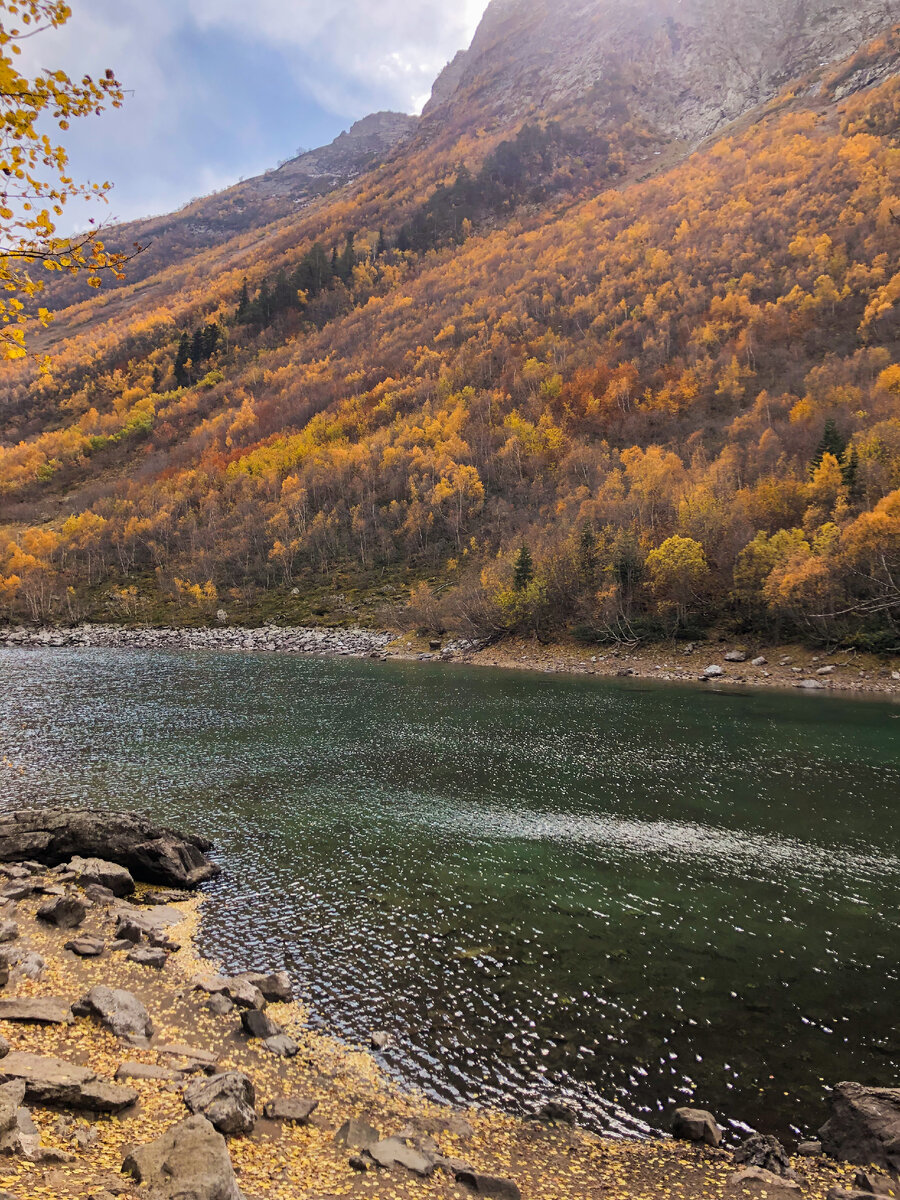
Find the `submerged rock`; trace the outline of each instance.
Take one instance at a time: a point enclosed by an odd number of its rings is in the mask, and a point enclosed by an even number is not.
[[[88,859],[96,858],[126,867],[134,878],[181,889],[191,889],[218,874],[220,868],[206,857],[212,845],[203,838],[180,834],[170,829],[158,826],[135,814],[105,813],[92,811],[45,808],[0,814],[0,861],[9,863],[31,858],[50,866],[67,863],[75,857]]]
[[[245,1200],[238,1187],[225,1140],[202,1115],[194,1115],[175,1125],[154,1142],[132,1149],[123,1162],[122,1171],[147,1188],[149,1194],[164,1200]]]

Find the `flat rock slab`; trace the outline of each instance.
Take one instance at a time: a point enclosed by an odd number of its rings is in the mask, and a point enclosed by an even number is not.
[[[80,957],[87,958],[100,957],[105,949],[105,942],[101,939],[88,936],[82,936],[65,943],[65,949]]]
[[[305,1099],[298,1097],[280,1097],[272,1101],[267,1102],[264,1107],[264,1115],[267,1119],[276,1120],[302,1125],[308,1124],[310,1117],[318,1106],[318,1100]]]
[[[168,954],[165,949],[138,946],[128,954],[127,961],[140,965],[160,970],[164,968],[168,959]]]
[[[397,1138],[389,1138],[369,1145],[365,1151],[379,1167],[388,1168],[399,1165],[423,1178],[429,1177],[434,1172],[434,1160]]]
[[[157,1065],[128,1061],[121,1064],[117,1070],[115,1076],[116,1081],[138,1080],[143,1081],[180,1082],[183,1078],[183,1073],[175,1069]]]
[[[0,998],[0,1020],[14,1022],[52,1025],[57,1024],[72,1024],[74,1020],[72,1009],[67,1001],[56,998],[27,998],[12,997],[8,998]]]
[[[120,1087],[102,1080],[91,1070],[56,1058],[15,1051],[8,1054],[0,1064],[0,1083],[24,1080],[26,1099],[34,1103],[54,1105],[103,1113],[117,1113],[134,1104],[139,1095],[130,1088]]]
[[[186,1044],[174,1043],[154,1047],[158,1055],[182,1059],[214,1068],[218,1062],[217,1056],[208,1051],[193,1047]]]

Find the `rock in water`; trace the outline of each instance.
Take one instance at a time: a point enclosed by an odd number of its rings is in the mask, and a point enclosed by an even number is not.
[[[184,835],[154,824],[135,814],[114,814],[85,810],[41,809],[2,814],[0,818],[0,862],[17,862],[31,858],[50,866],[67,863],[74,857],[99,859],[126,867],[134,878],[181,889],[191,889],[218,874],[220,868],[206,857],[212,845],[203,838]]]
[[[871,1165],[890,1172],[900,1172],[900,1088],[871,1088],[852,1082],[842,1082],[835,1086],[829,1099],[830,1109],[829,1119],[819,1132],[824,1153],[834,1158],[865,1166]]]
[[[722,1132],[711,1113],[705,1110],[683,1107],[675,1110],[672,1119],[671,1128],[673,1136],[678,1139],[702,1143],[716,1148],[722,1142]]]
[[[153,1026],[146,1008],[138,998],[124,989],[114,989],[104,986],[96,986],[73,1008],[78,1016],[94,1016],[116,1036],[129,1039],[135,1038],[144,1039],[152,1036]]]
[[[174,1126],[155,1141],[132,1150],[124,1160],[122,1170],[148,1189],[149,1194],[165,1200],[245,1200],[238,1188],[225,1140],[202,1115],[194,1115]]]
[[[203,1115],[221,1133],[232,1135],[251,1133],[256,1121],[254,1085],[248,1077],[240,1072],[231,1071],[223,1074],[197,1080],[185,1089],[184,1098],[186,1105],[193,1113]]]
[[[68,865],[68,869],[73,873],[75,881],[81,886],[98,885],[108,890],[116,897],[122,897],[132,894],[135,889],[134,880],[126,867],[97,858],[83,858],[75,856]]]

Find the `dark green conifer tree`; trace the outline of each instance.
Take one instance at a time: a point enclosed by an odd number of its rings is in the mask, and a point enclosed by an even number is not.
[[[190,381],[186,365],[191,355],[191,339],[185,331],[181,337],[174,365],[175,384],[179,387],[187,386]]]
[[[817,447],[812,463],[813,468],[819,467],[826,453],[830,453],[840,462],[843,457],[847,447],[847,443],[838,430],[834,418],[828,418],[825,424],[821,441]]]
[[[513,587],[516,592],[525,591],[534,577],[533,558],[527,545],[523,544],[520,548],[514,565],[513,582]]]

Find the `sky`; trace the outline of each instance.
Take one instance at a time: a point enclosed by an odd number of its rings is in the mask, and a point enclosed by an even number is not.
[[[18,69],[63,68],[73,76],[98,75],[111,66],[127,92],[124,108],[74,122],[65,138],[75,179],[115,183],[108,206],[73,202],[64,224],[82,228],[90,217],[105,223],[172,211],[192,199],[264,171],[303,149],[325,145],[360,117],[382,109],[419,112],[444,64],[469,43],[488,0],[309,0],[70,0],[74,16],[62,30],[45,32],[25,43]]]

